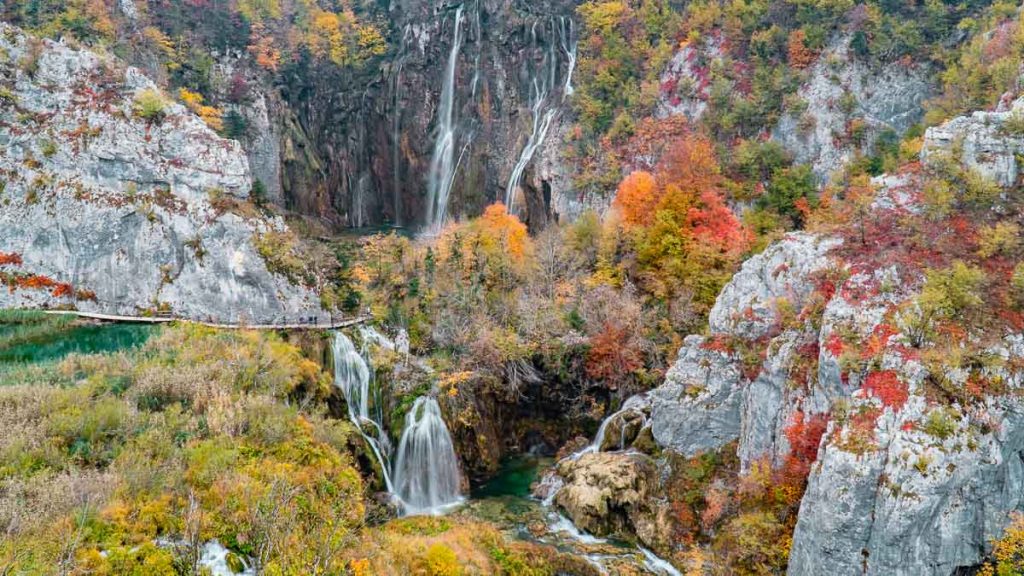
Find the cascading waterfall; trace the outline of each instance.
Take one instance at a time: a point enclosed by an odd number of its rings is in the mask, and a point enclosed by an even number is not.
[[[456,71],[462,40],[463,8],[461,4],[456,10],[454,20],[454,36],[447,63],[437,115],[437,133],[428,175],[428,188],[427,225],[429,230],[435,233],[439,231],[445,220],[449,195],[455,178],[456,168],[455,160],[456,132],[457,127],[454,116]]]
[[[335,383],[345,396],[349,418],[369,445],[381,468],[387,490],[396,499],[404,514],[437,514],[462,501],[460,491],[460,473],[453,443],[436,399],[426,396],[418,398],[407,415],[393,468],[391,462],[392,447],[383,425],[383,406],[379,388],[374,385],[373,373],[368,359],[370,345],[396,350],[396,344],[371,327],[360,327],[360,334],[365,347],[361,352],[343,332],[335,332],[332,349],[334,358]]]
[[[558,111],[558,107],[550,105],[550,93],[555,87],[559,65],[554,38],[548,41],[548,49],[544,56],[539,74],[535,73],[531,81],[531,97],[532,129],[526,144],[512,170],[505,192],[505,204],[511,212],[514,207],[515,193],[519,186],[526,168],[532,160],[536,152],[544,143]],[[551,37],[556,37],[567,58],[567,70],[563,89],[563,100],[574,91],[571,82],[576,60],[576,43],[573,37],[572,19],[561,17],[557,20],[551,20]],[[535,47],[537,44],[536,21],[531,28],[531,42]]]
[[[341,390],[346,400],[349,418],[369,445],[380,466],[388,492],[394,493],[390,471],[390,461],[391,445],[382,425],[382,412],[379,391],[373,385],[372,371],[363,354],[358,351],[350,339],[339,331],[334,333],[333,350],[335,385]]]
[[[440,407],[435,398],[424,396],[417,399],[407,415],[397,454],[394,471],[395,487],[406,514],[440,513],[450,506],[461,502],[459,468],[451,437],[441,414]]]
[[[621,408],[604,419],[600,425],[593,441],[587,446],[571,455],[570,457],[575,459],[585,454],[599,452],[605,441],[607,429],[610,423],[620,416],[629,411],[638,411],[643,415],[642,407],[649,401],[646,395],[642,394],[636,396],[632,396],[624,402]],[[625,425],[620,429],[619,450],[623,450],[625,442],[624,438],[625,430]],[[643,425],[647,424],[646,416],[643,416],[644,420]]]

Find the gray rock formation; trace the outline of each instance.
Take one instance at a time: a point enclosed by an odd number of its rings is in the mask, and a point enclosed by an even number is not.
[[[1018,183],[1020,170],[1018,155],[1024,152],[1024,134],[1022,130],[1024,119],[1024,97],[1014,101],[1010,110],[993,112],[977,111],[968,116],[957,117],[939,126],[931,127],[926,132],[920,158],[926,163],[934,163],[943,159],[950,159],[974,170],[1003,187],[1009,187]]]
[[[789,574],[802,576],[823,573],[916,576],[947,576],[980,564],[992,539],[999,536],[1011,512],[1024,506],[1024,405],[1017,399],[992,400],[980,411],[955,405],[948,408],[929,406],[920,390],[926,371],[920,364],[887,355],[883,366],[896,371],[912,390],[910,399],[899,412],[886,408],[869,434],[850,423],[832,423],[802,502],[789,563]],[[1018,336],[1010,339],[999,354],[1020,359],[1022,339]],[[1020,376],[1006,373],[1015,390],[1022,384]],[[946,428],[919,425],[942,419]],[[868,401],[857,397],[855,405]],[[990,429],[985,423],[999,423]]]
[[[238,143],[218,137],[203,122],[167,97],[162,112],[147,120],[138,115],[136,99],[142,94],[156,94],[154,84],[136,70],[110,58],[49,41],[34,40],[12,26],[0,25],[2,91],[0,99],[0,172],[4,182],[0,215],[0,252],[19,254],[23,264],[0,269],[8,289],[0,291],[0,307],[77,306],[81,310],[130,315],[158,309],[193,319],[260,322],[317,315],[320,305],[314,293],[270,272],[252,242],[255,236],[287,230],[281,219],[227,210],[247,197],[251,187],[249,164]]]
[[[850,49],[850,36],[837,36],[809,71],[809,76],[797,94],[805,105],[802,110],[786,111],[773,131],[773,137],[793,153],[797,162],[810,164],[818,178],[825,180],[852,158],[857,150],[869,151],[881,131],[891,129],[900,135],[923,116],[922,102],[935,90],[929,80],[929,70],[921,66],[888,65],[876,70],[854,56]],[[863,132],[858,143],[850,131],[852,119],[862,122]],[[844,97],[849,107],[844,109]]]
[[[710,315],[711,336],[689,336],[661,386],[652,392],[652,430],[657,443],[688,456],[718,448],[741,437],[740,454],[744,468],[759,457],[784,455],[788,449],[782,431],[795,407],[792,395],[804,395],[787,385],[789,363],[801,331],[789,330],[773,335],[778,328],[780,306],[800,310],[813,291],[812,275],[832,264],[826,254],[838,243],[830,239],[822,240],[808,234],[792,234],[748,260],[722,291]],[[734,343],[744,346],[757,340],[768,352],[763,360],[753,351],[735,350]],[[827,411],[827,402],[814,402],[819,407],[815,412]]]

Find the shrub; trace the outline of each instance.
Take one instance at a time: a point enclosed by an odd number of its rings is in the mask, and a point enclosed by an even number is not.
[[[978,573],[979,576],[1018,576],[1024,573],[1024,514],[1016,512],[1011,515],[1011,522],[1000,539],[993,541],[992,559],[984,565]]]
[[[426,565],[427,574],[430,576],[459,576],[463,572],[454,551],[446,545],[438,543],[431,546],[427,549],[424,560]]]
[[[55,142],[51,140],[45,140],[40,143],[40,150],[44,156],[48,158],[53,156],[57,151],[57,146]]]
[[[166,100],[160,92],[154,89],[146,89],[138,93],[135,97],[133,109],[136,116],[150,122],[159,122],[163,118],[167,104]]]
[[[900,380],[895,372],[891,370],[886,370],[869,373],[865,379],[863,389],[881,400],[883,405],[892,408],[896,411],[900,410],[906,402],[909,396],[907,386]]]
[[[923,430],[930,435],[944,441],[956,431],[957,426],[956,417],[956,412],[949,408],[944,408],[940,407],[933,410],[929,413],[923,424]]]

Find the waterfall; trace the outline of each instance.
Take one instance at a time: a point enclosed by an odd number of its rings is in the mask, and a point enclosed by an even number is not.
[[[392,135],[392,199],[395,222],[395,226],[401,226],[401,139],[401,115],[400,111],[401,101],[401,77],[405,58],[404,53],[397,61],[394,79],[394,91]],[[403,36],[402,50],[404,52],[405,36]]]
[[[394,472],[396,490],[406,514],[439,513],[449,506],[461,502],[459,469],[450,434],[441,415],[440,407],[434,398],[424,396],[417,399],[405,419],[405,425],[399,445]]]
[[[578,41],[574,36],[574,25],[572,19],[562,16],[559,20],[559,39],[562,50],[565,52],[567,60],[567,69],[565,82],[563,90],[563,100],[574,93],[574,89],[572,85],[572,78],[576,66]]]
[[[380,466],[388,492],[394,493],[390,472],[390,458],[391,445],[382,424],[383,419],[379,389],[373,386],[372,372],[364,355],[358,351],[350,339],[339,331],[334,333],[333,350],[335,384],[342,392],[346,400],[349,418],[370,447]]]
[[[556,37],[568,60],[567,74],[563,88],[563,99],[573,91],[571,80],[576,58],[576,44],[572,38],[572,20],[563,17],[551,23],[551,36],[539,72],[535,70],[531,81],[530,92],[532,127],[528,140],[512,170],[505,192],[505,204],[511,212],[514,206],[515,193],[522,179],[524,171],[532,160],[536,152],[544,143],[558,110],[557,106],[549,106],[550,91],[555,88],[559,65],[554,37]],[[531,28],[531,42],[537,47],[536,21]]]
[[[572,454],[570,458],[575,459],[585,454],[599,452],[605,441],[607,428],[612,421],[629,411],[638,411],[643,415],[643,408],[648,404],[649,400],[646,394],[640,394],[629,398],[623,404],[621,408],[604,419],[600,425],[593,441],[586,447]],[[624,437],[626,427],[623,425],[620,430],[619,450],[624,449],[625,442]],[[644,415],[643,427],[647,425],[647,417]]]
[[[437,132],[428,175],[428,187],[427,226],[433,232],[439,231],[445,220],[448,200],[455,177],[456,168],[454,155],[456,143],[456,125],[454,117],[455,84],[457,63],[462,41],[463,5],[456,9],[454,20],[454,36],[446,67],[437,115]]]
[[[436,399],[426,396],[417,398],[411,410],[406,415],[402,434],[393,468],[390,459],[392,447],[383,425],[383,406],[379,388],[374,385],[373,373],[369,361],[369,346],[373,345],[390,350],[401,350],[396,344],[372,327],[360,327],[359,331],[364,344],[363,350],[359,351],[350,339],[340,331],[335,332],[332,349],[334,360],[335,384],[342,392],[346,400],[349,418],[370,447],[380,466],[388,492],[396,498],[404,514],[442,513],[448,507],[462,501],[460,493],[460,472],[452,440]]]

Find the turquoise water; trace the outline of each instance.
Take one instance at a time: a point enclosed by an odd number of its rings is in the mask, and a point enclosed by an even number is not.
[[[0,366],[15,364],[35,364],[60,360],[72,353],[83,354],[96,354],[109,353],[140,346],[159,330],[157,326],[141,324],[84,324],[58,329],[27,342],[21,342],[8,346],[0,345]],[[0,324],[0,334],[9,333],[15,329],[9,324]]]
[[[509,496],[527,498],[530,494],[530,486],[538,477],[539,471],[554,461],[550,458],[542,458],[526,455],[517,455],[504,460],[495,476],[483,483],[471,488],[471,498],[478,499],[501,497]]]

